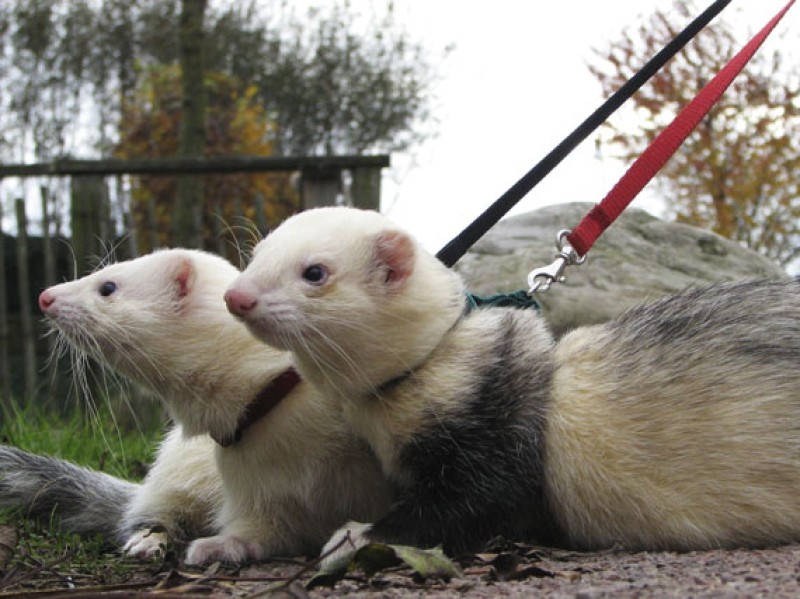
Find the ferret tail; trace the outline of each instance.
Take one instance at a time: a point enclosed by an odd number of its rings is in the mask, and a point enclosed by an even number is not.
[[[33,454],[10,446],[0,445],[0,508],[20,508],[30,517],[45,519],[56,518],[63,530],[84,535],[98,533],[120,542],[119,526],[126,508],[141,485],[123,480],[101,472],[82,467],[61,459]]]

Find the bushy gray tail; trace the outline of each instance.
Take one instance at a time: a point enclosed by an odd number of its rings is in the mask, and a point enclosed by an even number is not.
[[[62,529],[81,534],[101,533],[119,542],[118,529],[125,509],[138,489],[139,485],[56,458],[32,454],[13,447],[0,445],[0,508],[22,508],[29,517],[48,519],[53,515],[60,521]]]

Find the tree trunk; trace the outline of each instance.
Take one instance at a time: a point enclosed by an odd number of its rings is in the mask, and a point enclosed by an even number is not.
[[[203,29],[206,0],[182,0],[179,37],[179,54],[182,73],[182,115],[179,144],[179,153],[183,156],[203,156],[205,144],[205,117],[206,103],[203,85],[203,76],[204,64],[203,56],[204,34]],[[202,178],[198,176],[178,176],[176,188],[176,207],[173,219],[173,243],[178,246],[197,247],[201,246],[201,209],[204,195]]]

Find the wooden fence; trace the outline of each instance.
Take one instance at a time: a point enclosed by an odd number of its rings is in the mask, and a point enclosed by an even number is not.
[[[41,290],[61,280],[68,280],[90,271],[111,247],[116,247],[115,259],[123,259],[138,256],[136,237],[130,225],[130,215],[116,215],[125,222],[115,223],[109,208],[109,196],[125,193],[124,179],[133,176],[194,176],[214,174],[283,172],[296,174],[300,210],[343,202],[360,208],[379,208],[381,169],[390,165],[388,155],[289,158],[283,157],[180,158],[157,160],[104,160],[90,161],[66,160],[37,164],[0,164],[0,180],[15,177],[67,177],[69,182],[69,236],[62,234],[66,227],[53,217],[53,200],[46,186],[41,186],[41,208],[40,235],[31,235],[25,201],[20,198],[13,199],[17,236],[7,235],[2,229],[2,197],[0,203],[0,382],[1,403],[8,405],[13,397],[29,401],[60,397],[69,381],[60,380],[58,373],[67,370],[47,361],[52,352],[51,340],[45,338],[36,300]],[[249,224],[261,234],[267,233],[263,204]],[[228,248],[223,243],[205,248],[225,255]],[[234,263],[239,256],[230,255]]]

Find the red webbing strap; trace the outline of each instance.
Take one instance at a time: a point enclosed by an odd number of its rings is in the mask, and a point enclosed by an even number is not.
[[[605,198],[588,213],[567,237],[569,243],[579,256],[585,256],[594,243],[605,230],[621,213],[664,165],[716,102],[755,53],[793,4],[795,0],[791,0],[699,93],[657,137],[636,160]]]

